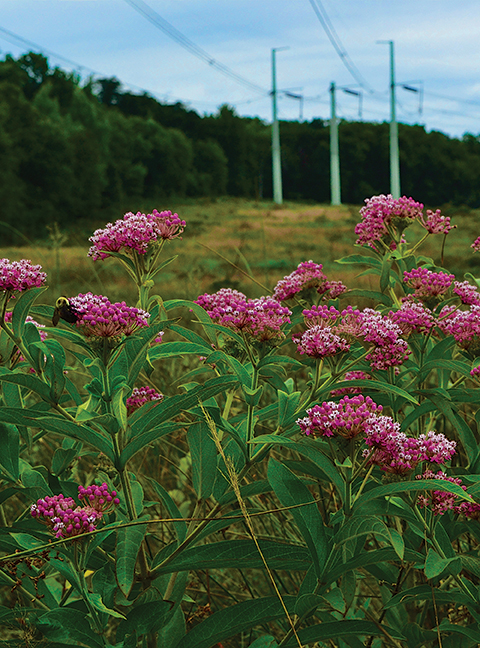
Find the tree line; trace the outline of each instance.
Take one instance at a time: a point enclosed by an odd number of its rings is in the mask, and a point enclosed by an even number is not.
[[[135,94],[125,90],[117,78],[82,81],[78,75],[50,65],[43,55],[30,52],[16,59],[8,54],[0,63],[0,162],[2,173],[0,181],[1,221],[17,228],[27,224],[31,233],[44,232],[46,224],[54,222],[64,225],[110,212],[115,216],[122,209],[135,209],[137,205],[162,202],[170,197],[214,197],[226,195],[269,200],[272,195],[270,125],[257,118],[239,117],[229,105],[221,106],[216,114],[201,116],[181,103],[165,104],[146,94]],[[467,134],[461,139],[451,138],[440,132],[426,132],[424,127],[399,124],[400,167],[403,192],[432,207],[447,203],[480,207],[480,136]],[[285,121],[280,123],[284,196],[286,200],[328,202],[330,198],[329,120],[315,119],[311,121]],[[339,126],[342,196],[343,203],[360,204],[367,196],[389,192],[389,174],[388,123],[342,121]]]

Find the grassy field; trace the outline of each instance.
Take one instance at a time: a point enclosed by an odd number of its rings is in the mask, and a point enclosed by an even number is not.
[[[175,240],[166,247],[164,257],[178,255],[177,259],[161,273],[155,291],[165,299],[178,298],[194,299],[200,294],[217,290],[222,287],[234,287],[253,297],[270,292],[277,281],[290,272],[302,261],[311,260],[322,264],[329,279],[342,280],[350,287],[376,288],[376,278],[371,276],[358,277],[358,266],[352,267],[336,264],[335,260],[354,252],[355,235],[354,228],[359,219],[359,206],[308,205],[289,203],[280,208],[269,203],[258,203],[232,199],[210,202],[187,202],[157,206],[175,211],[188,222],[182,240]],[[18,247],[0,248],[0,255],[12,260],[27,258],[41,265],[48,274],[50,287],[43,301],[52,304],[61,293],[68,296],[87,291],[106,295],[113,301],[125,299],[129,304],[136,300],[129,278],[114,259],[94,262],[87,256],[89,235],[98,227],[104,227],[106,222],[96,222],[79,233],[78,226],[55,237],[46,235],[45,240]],[[451,208],[446,212],[458,227],[448,235],[441,264],[441,244],[444,237],[432,237],[421,250],[462,280],[465,271],[480,276],[480,255],[472,253],[470,245],[480,233],[480,211]],[[265,289],[249,280],[240,270],[252,275]],[[407,230],[409,240],[416,238]]]

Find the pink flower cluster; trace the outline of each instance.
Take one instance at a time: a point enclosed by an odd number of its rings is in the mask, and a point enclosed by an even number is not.
[[[279,301],[288,300],[304,290],[311,288],[315,288],[318,292],[323,291],[323,287],[327,279],[322,270],[322,264],[317,264],[310,260],[299,264],[297,268],[291,273],[278,281],[274,289],[273,297]]]
[[[135,387],[132,391],[131,396],[126,399],[127,416],[131,415],[134,411],[143,405],[148,402],[159,401],[164,398],[163,394],[156,392],[156,390],[147,386],[140,387]]]
[[[465,311],[461,311],[452,307],[445,307],[441,312],[437,324],[442,331],[447,334],[453,335],[458,346],[466,350],[474,357],[480,354],[480,305],[472,304],[469,309]]]
[[[422,301],[428,301],[433,298],[437,298],[446,294],[452,286],[455,279],[455,275],[442,272],[433,272],[423,267],[418,267],[404,273],[404,281],[408,286],[414,290],[413,296]]]
[[[73,498],[65,497],[61,494],[40,499],[31,506],[31,515],[48,525],[58,539],[73,537],[96,530],[96,525],[103,515],[119,503],[116,491],[109,491],[107,483],[98,486],[94,485],[86,488],[79,486],[79,499],[85,499],[86,503],[82,506],[77,506]]]
[[[77,325],[86,337],[104,337],[108,338],[131,334],[138,328],[148,326],[149,313],[141,309],[127,306],[124,302],[111,303],[107,298],[101,295],[94,295],[90,292],[70,298],[69,302],[77,316]]]
[[[30,260],[23,259],[19,261],[11,261],[5,257],[0,260],[0,290],[9,293],[18,292],[22,292],[30,288],[39,287],[45,284],[46,280],[46,273],[41,271],[41,266],[32,264]]]
[[[419,220],[422,226],[431,234],[447,234],[452,229],[456,228],[456,225],[451,225],[451,219],[441,214],[441,212],[438,208],[434,213],[431,209],[426,211],[426,218],[421,213]]]
[[[412,470],[422,461],[427,461],[433,463],[442,464],[449,460],[455,454],[456,442],[448,440],[443,434],[432,431],[420,435],[419,438],[409,437],[404,433],[400,431],[400,425],[387,415],[369,419],[367,427],[365,442],[367,446],[363,453],[364,457],[368,458],[370,463],[377,465],[385,472],[403,474]]]
[[[480,305],[480,295],[477,286],[472,285],[467,281],[460,282],[455,280],[454,284],[453,293],[458,296],[463,304],[470,305]]]
[[[457,495],[449,492],[438,490],[440,491],[426,491],[426,494],[418,496],[418,503],[421,508],[430,507],[434,515],[442,515],[449,510],[464,514],[468,517],[478,518],[480,507],[478,504],[465,502],[458,506],[456,505]],[[427,470],[422,474],[416,476],[416,479],[429,480],[433,479],[447,481],[459,485],[465,492],[466,488],[462,483],[462,479],[447,476],[446,473],[440,470],[436,474],[431,470]]]
[[[401,338],[402,330],[390,317],[385,317],[379,312],[368,308],[360,311],[349,306],[340,313],[336,308],[319,305],[303,310],[304,320],[308,329],[301,337],[294,336],[293,341],[299,344],[298,351],[314,357],[325,357],[348,349],[352,341],[357,340],[363,345],[371,347],[366,357],[372,368],[381,370],[400,365],[407,359],[410,352],[407,342]]]
[[[283,324],[290,322],[291,311],[287,308],[282,306],[274,297],[261,297],[257,299],[247,299],[243,293],[230,289],[221,289],[217,293],[200,295],[195,302],[204,308],[213,321],[221,325],[246,334],[260,341],[265,341],[284,336],[280,329]]]
[[[369,397],[360,394],[352,397],[346,396],[337,403],[330,401],[314,406],[306,411],[307,416],[296,421],[303,433],[315,437],[324,436],[328,437],[339,436],[346,438],[352,438],[366,432],[371,424],[378,416],[382,410],[382,406],[378,405]]]
[[[387,228],[392,224],[401,232],[411,223],[422,216],[423,204],[418,203],[411,198],[402,197],[395,200],[391,194],[385,195],[382,194],[365,200],[365,205],[360,211],[362,221],[356,225],[355,232],[358,236],[356,243],[359,245],[366,245],[375,249],[375,242],[385,238],[388,245],[391,243],[391,238]]]
[[[475,252],[478,251],[480,251],[480,235],[474,242],[471,246]]]
[[[372,350],[367,354],[366,359],[369,362],[372,369],[383,370],[401,365],[408,357],[411,352],[406,341],[401,338],[402,332],[401,328],[392,320],[378,312],[367,308],[360,315],[361,335],[364,341],[374,345]]]
[[[339,353],[350,349],[350,344],[344,339],[335,333],[333,328],[316,325],[309,327],[301,336],[293,336],[292,339],[298,345],[297,350],[300,354],[304,354],[310,357],[317,358],[322,358],[335,355]]]
[[[178,214],[167,211],[158,212],[155,208],[151,214],[135,213],[129,212],[122,219],[118,219],[114,224],[110,223],[103,229],[97,229],[89,240],[93,244],[88,253],[94,260],[103,259],[109,256],[108,252],[134,251],[142,255],[146,253],[149,246],[163,240],[171,240],[180,236],[183,232],[186,225],[185,221],[179,218]]]
[[[389,319],[399,326],[403,335],[408,336],[413,332],[424,333],[428,333],[435,323],[432,312],[423,303],[414,301],[406,297],[400,307],[397,311],[390,311],[388,315]]]

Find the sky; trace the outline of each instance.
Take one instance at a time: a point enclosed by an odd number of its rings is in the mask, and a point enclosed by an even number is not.
[[[257,117],[269,123],[272,119],[272,49],[276,48],[276,74],[278,118],[287,120],[330,118],[330,83],[336,83],[336,110],[338,118],[381,122],[390,120],[390,46],[383,41],[394,41],[396,112],[398,122],[424,125],[427,131],[438,130],[452,137],[462,137],[465,133],[480,134],[480,2],[474,0],[249,0],[0,0],[0,58],[8,54],[17,57],[29,51],[45,53],[51,65],[78,72],[82,78],[117,77],[126,92],[148,93],[165,103],[180,101],[201,115],[215,113],[222,104],[231,105],[239,115]]]

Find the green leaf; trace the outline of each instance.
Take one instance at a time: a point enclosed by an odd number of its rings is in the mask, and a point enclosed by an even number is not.
[[[48,289],[48,286],[41,286],[43,287],[32,288],[22,293],[15,300],[12,317],[12,329],[16,338],[22,338],[24,333],[26,323],[25,320],[34,301],[43,293]]]
[[[404,604],[410,601],[416,602],[435,599],[436,603],[454,603],[458,605],[471,605],[471,599],[460,591],[458,589],[446,591],[436,587],[432,594],[432,588],[429,583],[428,585],[421,585],[404,590],[399,593],[383,604],[384,609],[393,608],[400,604]]]
[[[125,615],[122,614],[113,609],[107,607],[104,603],[100,594],[98,593],[92,593],[88,592],[88,598],[91,603],[95,608],[101,612],[113,617],[122,619],[126,619]]]
[[[455,494],[460,498],[467,501],[473,501],[470,495],[464,491],[461,487],[456,484],[444,480],[430,479],[423,479],[409,482],[405,482],[393,483],[381,486],[375,487],[364,493],[355,501],[354,509],[358,511],[369,502],[375,498],[388,496],[406,492],[412,492],[424,490],[436,490],[448,492]]]
[[[104,648],[104,643],[101,637],[93,632],[86,621],[85,614],[77,610],[65,607],[62,607],[48,612],[40,616],[37,620],[35,624],[44,635],[48,638],[49,642],[62,642],[66,645],[87,648]]]
[[[187,526],[185,521],[178,519],[183,517],[175,503],[164,487],[152,478],[147,477],[149,483],[154,489],[156,493],[160,498],[171,517],[179,521],[172,523],[176,531],[177,537],[179,543],[183,541],[187,534]]]
[[[443,618],[438,628],[442,632],[450,632],[462,635],[467,637],[478,644],[480,643],[480,632],[478,627],[466,627],[451,623]]]
[[[193,407],[198,406],[199,402],[203,402],[216,395],[234,387],[238,384],[237,380],[231,376],[219,376],[208,381],[204,384],[195,387],[186,393],[167,398],[157,403],[143,416],[136,419],[132,426],[132,438],[121,453],[120,462],[120,467],[124,467],[129,459],[151,442],[152,438],[150,432],[164,422],[178,415],[179,411],[186,411]]]
[[[440,575],[453,561],[457,560],[457,557],[446,558],[442,558],[437,552],[432,549],[429,549],[426,560],[425,565],[425,575],[428,579],[433,578]]]
[[[378,258],[372,257],[368,257],[358,254],[353,254],[340,259],[336,259],[335,262],[341,264],[358,264],[381,268],[382,262]]]
[[[282,506],[294,506],[300,504],[307,505],[291,509],[291,513],[309,549],[316,567],[317,578],[320,578],[328,556],[329,545],[325,531],[322,517],[310,492],[297,476],[282,464],[271,458],[268,463],[267,476]]]
[[[45,402],[50,402],[50,388],[46,383],[35,375],[22,373],[12,372],[3,367],[0,373],[0,381],[12,383],[25,388],[39,395]]]
[[[118,585],[125,597],[128,597],[133,584],[136,560],[145,535],[147,530],[147,524],[141,524],[141,525],[123,528],[117,530],[116,558],[116,576]],[[145,516],[139,519],[147,519]]]
[[[172,607],[172,602],[161,600],[157,600],[137,605],[129,611],[126,620],[121,622],[117,630],[117,639],[122,640],[126,635],[135,631],[138,635],[142,635],[159,630],[163,624],[167,615]]]
[[[376,537],[381,537],[391,544],[400,559],[403,560],[405,549],[405,545],[403,539],[397,531],[389,527],[378,517],[371,515],[361,516],[363,515],[357,515],[352,518],[348,519],[341,527],[335,536],[334,541],[337,546],[356,538],[366,535],[372,534]]]
[[[321,469],[332,483],[334,484],[343,500],[345,493],[345,484],[338,470],[320,448],[316,447],[314,442],[312,443],[305,441],[297,442],[285,436],[270,434],[257,437],[251,442],[266,444],[271,443],[276,445],[280,445],[295,451],[305,457]]]
[[[1,450],[0,455],[0,464],[4,470],[4,472],[10,481],[17,481],[19,474],[19,433],[17,428],[13,425],[0,422],[0,446]]]
[[[264,564],[254,540],[233,540],[212,543],[192,548],[186,549],[165,566],[156,570],[156,574],[170,573],[180,571],[235,568],[242,569],[250,568],[254,569],[264,569]],[[310,553],[305,547],[295,544],[288,544],[270,540],[259,540],[259,545],[266,562],[271,569],[299,570],[305,570],[309,568],[312,562]]]
[[[322,396],[329,394],[333,389],[342,388],[350,386],[366,388],[383,393],[391,393],[401,397],[417,405],[419,404],[417,399],[403,389],[389,383],[371,380],[358,379],[351,381],[340,381],[318,391],[316,395],[317,400],[321,400]]]
[[[273,636],[269,635],[263,635],[255,640],[252,644],[249,645],[249,648],[277,648],[278,644],[276,640]]]
[[[386,625],[385,623],[379,624],[370,621],[351,619],[344,619],[339,621],[324,622],[298,631],[298,636],[302,644],[307,644],[334,639],[350,637],[379,636],[385,636],[383,630],[393,637],[400,640],[404,639],[403,635],[396,630]],[[298,648],[298,642],[293,638],[285,644],[285,648]]]
[[[216,644],[260,624],[265,624],[278,619],[285,618],[285,612],[277,596],[268,597],[245,601],[221,610],[215,613],[202,622],[193,627],[187,635],[179,642],[175,648],[210,648]],[[284,596],[283,600],[290,614],[292,615],[296,597],[292,596]]]
[[[201,345],[197,343],[181,341],[174,342],[162,342],[149,351],[149,358],[151,362],[162,358],[173,357],[188,355],[206,356],[211,354],[212,350],[211,346],[205,342]]]
[[[284,428],[288,426],[295,415],[299,402],[300,402],[301,392],[297,391],[292,393],[287,393],[279,389],[277,393],[278,401],[278,417],[277,424],[279,428]]]
[[[190,450],[192,461],[192,473],[193,487],[199,499],[207,499],[212,493],[216,477],[217,459],[217,449],[210,430],[208,426],[203,420],[189,427],[187,434],[187,439]]]
[[[85,425],[75,423],[61,416],[46,414],[42,411],[29,409],[19,410],[14,408],[0,407],[0,421],[31,427],[40,428],[44,430],[62,434],[78,440],[83,441],[106,455],[113,461],[115,457],[113,449],[113,444],[110,438]]]

